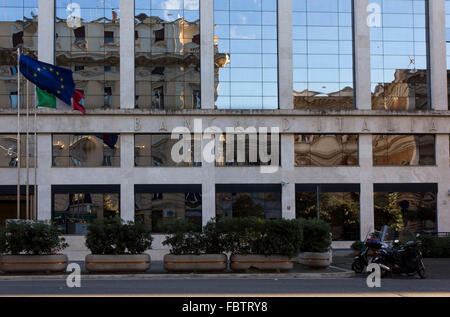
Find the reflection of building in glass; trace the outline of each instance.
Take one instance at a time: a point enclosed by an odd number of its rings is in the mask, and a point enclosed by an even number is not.
[[[66,1],[56,0],[55,47],[56,65],[72,69],[76,88],[85,95],[85,109],[100,108],[120,108],[120,103],[120,20],[118,16],[117,8],[106,7],[106,3],[100,4],[101,8],[96,8],[81,7],[82,13],[80,23],[67,23]]]
[[[400,166],[407,165],[420,166],[435,165],[435,139],[434,135],[373,135],[373,162],[375,166],[392,165]]]
[[[103,166],[120,167],[120,143],[119,136],[115,134],[87,135],[59,134],[55,134],[51,137],[53,138],[52,153],[52,167],[99,167]]]
[[[17,108],[18,100],[17,93],[17,48],[21,48],[22,54],[26,54],[33,58],[37,58],[38,16],[35,14],[36,8],[13,7],[3,8],[3,10],[0,14],[0,104],[0,108],[13,109]],[[21,86],[22,105],[24,104],[25,92],[25,81],[22,81]],[[31,92],[29,96],[33,96]]]
[[[200,29],[199,20],[191,22],[181,17],[173,21],[166,21],[157,16],[148,16],[144,13],[136,12],[135,23],[135,34],[136,108],[169,109],[200,109]]]
[[[358,157],[359,153],[358,148],[358,135],[295,135],[295,160],[296,166],[334,166],[347,165],[354,166],[358,165],[359,160]]]

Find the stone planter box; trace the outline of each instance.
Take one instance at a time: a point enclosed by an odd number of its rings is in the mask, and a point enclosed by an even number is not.
[[[117,272],[122,273],[142,273],[148,270],[150,267],[151,260],[149,254],[125,255],[95,255],[91,254],[86,256],[85,261],[85,265],[88,272],[93,273]]]
[[[164,256],[164,267],[167,271],[172,272],[196,272],[194,271],[203,272],[220,272],[225,270],[227,266],[227,256],[224,254],[212,254],[190,255],[176,255],[168,254]]]
[[[330,251],[328,252],[321,253],[313,252],[308,252],[300,253],[299,257],[298,258],[298,263],[302,264],[306,266],[318,268],[324,268],[329,266],[332,262],[332,252]]]
[[[273,270],[285,271],[290,271],[293,267],[293,260],[286,256],[276,255],[264,256],[266,255],[240,255],[232,254],[230,260],[230,266],[233,271],[244,271],[252,268],[254,269],[275,271]]]
[[[7,273],[52,273],[65,272],[68,264],[68,259],[66,255],[62,254],[56,255],[0,255],[0,271]]]

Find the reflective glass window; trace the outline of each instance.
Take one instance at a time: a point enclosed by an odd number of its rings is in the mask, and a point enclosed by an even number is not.
[[[427,0],[372,0],[372,7],[370,32],[372,110],[418,110],[429,109],[428,83],[429,79],[427,67],[427,58],[428,54],[426,12]]]
[[[448,94],[449,98],[448,102],[449,102],[448,108],[450,111],[450,0],[446,0],[445,4],[446,6],[446,42],[447,62],[447,76]]]
[[[390,165],[395,166],[403,166],[407,165],[414,166],[436,165],[435,152],[435,135],[373,135],[373,162],[374,166],[386,166]]]
[[[282,217],[281,212],[281,186],[272,186],[258,185],[216,185],[216,216],[219,220],[225,217],[231,218],[236,217],[256,217],[264,219],[279,219]]]
[[[11,167],[17,167],[18,163],[17,134],[0,134],[0,168]],[[29,140],[28,147],[28,161],[29,167],[34,167],[34,163],[35,143],[34,135],[30,134],[28,140]],[[21,135],[20,142],[20,155],[21,167],[26,167],[27,152],[26,145],[26,135]]]
[[[248,134],[224,134],[215,136],[220,139],[219,140],[216,145],[216,166],[259,166],[264,165],[279,166],[281,158],[280,139],[280,134],[264,134],[250,133]]]
[[[88,224],[96,220],[109,217],[120,216],[120,186],[116,185],[111,185],[105,186],[99,185],[75,186],[62,186],[54,185],[52,188],[52,220],[59,228],[63,234],[76,235],[86,235]]]
[[[56,0],[55,39],[55,49],[56,65],[71,69],[74,73],[75,88],[84,94],[85,109],[98,108],[105,109],[120,108],[120,0]]]
[[[16,109],[18,104],[17,69],[17,48],[21,48],[21,54],[27,55],[37,60],[38,15],[38,0],[2,0],[0,3],[0,108],[9,109]],[[21,75],[21,106],[24,110],[26,99],[26,81]],[[29,94],[30,105],[34,97],[33,89],[30,85]]]
[[[360,239],[360,193],[357,185],[350,184],[308,184],[300,186],[296,185],[296,218],[319,218],[329,223],[331,227],[332,237],[333,241],[352,241]]]
[[[0,185],[0,229],[4,227],[7,220],[13,219],[17,219],[17,185]],[[20,185],[20,214],[19,219],[36,219],[36,212],[34,209],[35,198],[34,191],[34,184],[30,184],[29,189],[29,204],[28,217],[27,216],[27,207],[26,185]]]
[[[90,135],[78,134],[54,134],[52,137],[52,167],[120,167],[120,136],[117,134],[94,134]]]
[[[278,109],[278,60],[277,53],[278,49],[277,38],[277,0],[214,0],[214,15],[215,87],[215,104],[217,109]]]
[[[135,134],[135,166],[142,167],[165,167],[188,166],[201,166],[201,139],[194,135],[181,136],[177,139],[172,139],[171,134]]]
[[[396,184],[396,191],[378,191],[375,187],[374,198],[374,207],[375,229],[380,230],[385,224],[400,232],[405,232],[422,233],[426,232],[435,233],[437,230],[437,193],[433,191],[405,191],[403,184]]]
[[[329,110],[354,109],[353,59],[352,0],[292,0],[293,8],[293,43],[294,109]]]
[[[356,166],[359,164],[358,139],[358,135],[308,135],[300,134],[295,136],[295,166]]]
[[[200,33],[199,0],[135,0],[135,68],[136,108],[167,109],[200,109]]]
[[[201,186],[191,185],[165,185],[143,186],[137,185],[142,188],[135,187],[135,220],[142,220],[153,233],[164,233],[164,226],[169,223],[177,219],[185,219],[194,224],[198,225],[199,230],[201,230],[202,222],[202,201]],[[154,187],[160,187],[159,189]]]

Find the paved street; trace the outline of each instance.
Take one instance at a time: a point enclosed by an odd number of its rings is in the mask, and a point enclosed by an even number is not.
[[[0,295],[78,295],[82,294],[95,295],[105,294],[110,295],[179,295],[185,294],[194,295],[219,295],[223,294],[244,295],[284,295],[288,296],[321,294],[348,295],[357,294],[361,295],[370,294],[402,296],[433,295],[450,295],[450,280],[444,280],[430,279],[422,280],[415,278],[402,278],[386,279],[382,281],[382,287],[378,289],[371,289],[367,287],[363,276],[349,279],[220,279],[154,279],[140,280],[136,279],[130,280],[82,280],[82,288],[67,288],[65,280],[21,281],[0,281]]]

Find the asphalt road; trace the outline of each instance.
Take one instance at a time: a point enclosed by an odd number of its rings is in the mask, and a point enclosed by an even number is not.
[[[81,280],[81,288],[68,288],[65,280],[37,280],[0,281],[0,296],[11,295],[103,295],[184,296],[188,295],[209,296],[213,295],[222,296],[226,295],[243,296],[325,296],[330,295],[337,296],[342,295],[346,296],[350,295],[401,296],[450,296],[450,280],[429,279],[421,280],[417,278],[395,278],[382,280],[381,288],[368,288],[365,280],[362,276],[354,278],[336,279],[144,279]]]

